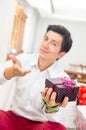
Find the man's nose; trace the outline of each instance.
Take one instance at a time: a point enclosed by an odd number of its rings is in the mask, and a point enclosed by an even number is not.
[[[44,41],[44,47],[48,48],[50,44],[50,41],[46,41],[45,43]]]

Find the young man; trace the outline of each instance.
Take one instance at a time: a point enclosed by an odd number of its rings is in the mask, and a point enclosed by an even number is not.
[[[2,84],[8,80],[13,79],[11,78],[16,78],[16,88],[14,96],[11,107],[9,111],[0,111],[0,130],[66,130],[66,128],[60,123],[63,117],[61,112],[65,111],[64,107],[68,104],[68,99],[69,98],[65,97],[59,109],[58,108],[58,103],[55,102],[56,94],[56,92],[53,92],[52,88],[45,88],[45,79],[50,77],[52,78],[68,76],[58,68],[57,64],[57,60],[64,56],[70,49],[72,45],[72,41],[70,32],[64,27],[60,25],[50,25],[48,28],[40,45],[39,54],[23,54],[19,55],[16,57],[11,55],[10,58],[11,60],[5,63],[0,70],[0,83],[3,83]],[[56,119],[57,120],[59,121],[57,123]]]

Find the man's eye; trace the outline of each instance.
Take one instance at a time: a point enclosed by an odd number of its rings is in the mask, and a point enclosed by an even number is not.
[[[53,42],[52,45],[57,46],[57,44]]]
[[[46,37],[44,37],[44,40],[47,41],[49,39]]]

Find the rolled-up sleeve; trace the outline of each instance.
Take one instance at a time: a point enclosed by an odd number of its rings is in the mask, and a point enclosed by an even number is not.
[[[12,61],[11,60],[6,62],[5,63],[0,65],[0,85],[7,81],[7,80],[4,76],[4,72],[5,68],[7,68],[11,66],[12,66]]]

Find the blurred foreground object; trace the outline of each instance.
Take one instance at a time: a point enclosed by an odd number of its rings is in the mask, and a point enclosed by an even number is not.
[[[86,130],[86,105],[83,106],[79,105],[76,107],[76,116],[75,121],[77,128],[77,130]]]

